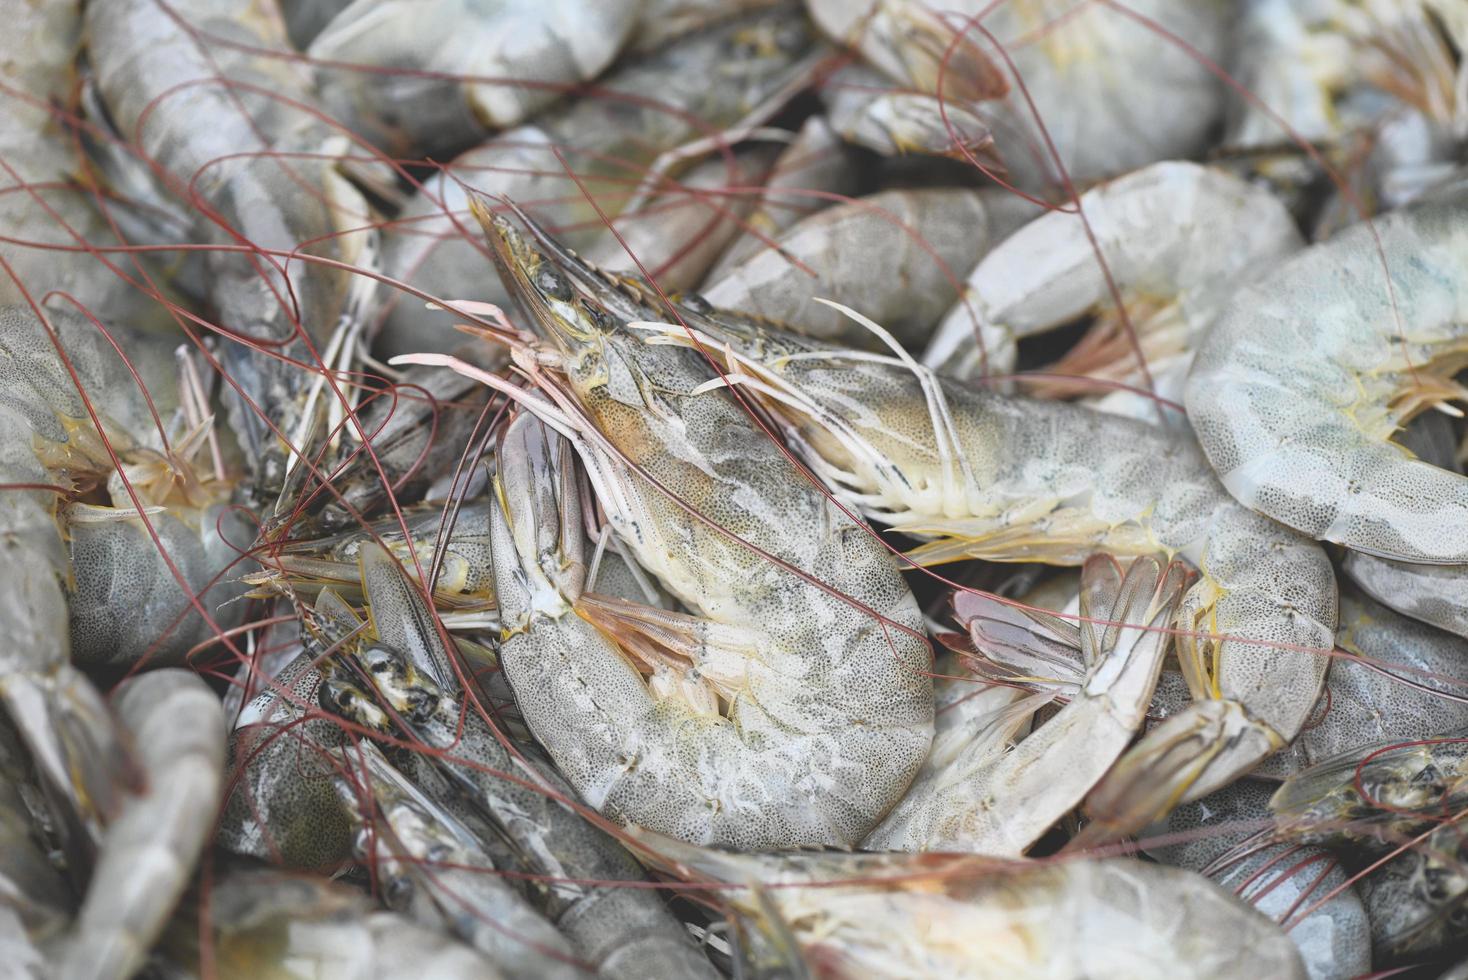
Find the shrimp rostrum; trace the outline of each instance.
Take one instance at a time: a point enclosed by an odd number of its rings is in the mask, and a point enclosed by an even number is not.
[[[590,615],[642,656],[664,658],[670,669],[644,684],[612,643],[569,615],[581,586],[575,574],[530,574],[562,560],[544,545],[567,522],[550,507],[556,478],[546,470],[546,449],[525,449],[536,463],[520,487],[501,477],[504,528],[492,544],[497,564],[520,558],[496,577],[507,630],[504,664],[530,725],[577,789],[616,817],[695,841],[748,848],[857,844],[904,792],[928,752],[934,726],[930,660],[916,603],[882,545],[812,485],[724,391],[707,390],[712,373],[696,352],[647,344],[626,325],[653,310],[538,233],[535,244],[480,208],[507,278],[548,343],[518,351],[559,407],[527,394],[537,411],[572,438],[603,510],[634,558],[695,613],[691,616],[604,602]]]
[[[1153,730],[1120,761],[1089,799],[1097,833],[1134,830],[1181,800],[1193,800],[1226,784],[1293,739],[1308,718],[1323,682],[1337,614],[1334,571],[1320,546],[1242,507],[1229,497],[1188,435],[1065,403],[1008,396],[955,383],[915,363],[880,326],[864,321],[896,352],[891,357],[838,349],[764,325],[686,304],[681,313],[704,344],[727,358],[727,375],[784,421],[788,437],[832,488],[869,517],[929,541],[911,555],[925,565],[965,558],[1075,565],[1097,550],[1124,557],[1158,554],[1181,557],[1204,573],[1183,597],[1177,617],[1178,657],[1194,703]],[[681,326],[645,324],[648,335],[658,343],[688,345],[691,337]]]

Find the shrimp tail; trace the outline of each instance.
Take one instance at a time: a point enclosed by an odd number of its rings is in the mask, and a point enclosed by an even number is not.
[[[145,674],[123,684],[113,698],[119,714],[135,739],[148,783],[141,792],[128,798],[120,814],[106,829],[73,940],[67,944],[59,975],[71,978],[123,978],[139,969],[191,877],[191,871],[213,827],[222,782],[225,757],[225,718],[218,698],[194,673],[185,670],[167,669]]]
[[[1067,846],[1067,850],[1085,850],[1134,834],[1182,803],[1191,802],[1222,788],[1253,768],[1260,759],[1287,744],[1271,728],[1253,718],[1242,703],[1227,699],[1208,699],[1194,702],[1148,734],[1122,758],[1085,800],[1084,811],[1091,820]]]

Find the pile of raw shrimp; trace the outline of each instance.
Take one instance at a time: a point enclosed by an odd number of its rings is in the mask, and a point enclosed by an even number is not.
[[[1468,977],[1468,387],[1468,0],[0,0],[0,975],[31,978],[820,978]]]

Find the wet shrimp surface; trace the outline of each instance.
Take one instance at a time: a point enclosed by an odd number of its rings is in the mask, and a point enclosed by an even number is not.
[[[1468,946],[1468,0],[380,0],[0,0],[0,774],[0,973],[38,980],[457,977],[1324,978],[1458,975]]]

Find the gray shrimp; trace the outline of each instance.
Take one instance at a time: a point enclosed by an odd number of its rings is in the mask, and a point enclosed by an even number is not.
[[[418,587],[400,570],[392,577],[383,569],[383,583],[366,582],[374,632],[364,635],[365,645],[349,653],[384,700],[411,728],[402,734],[425,743],[435,754],[408,751],[394,761],[418,785],[439,787],[434,798],[472,825],[492,824],[523,871],[551,878],[537,899],[552,922],[571,940],[578,957],[607,978],[654,975],[705,976],[712,970],[655,893],[642,889],[578,883],[585,881],[637,881],[642,870],[620,844],[553,797],[576,800],[575,792],[548,769],[532,767],[510,751],[479,714],[465,709],[460,682]],[[317,694],[322,707],[378,731],[393,731],[390,717],[353,675],[337,667]],[[509,773],[523,782],[513,782],[494,773]]]
[[[576,788],[626,821],[653,824],[693,840],[746,847],[856,845],[906,790],[928,751],[934,728],[930,660],[915,601],[884,548],[804,477],[725,392],[706,392],[714,376],[694,352],[646,343],[630,324],[654,312],[529,223],[534,242],[484,207],[479,209],[505,273],[544,339],[531,355],[565,380],[545,383],[563,405],[541,408],[574,443],[609,523],[638,561],[695,614],[605,604],[593,614],[605,630],[666,649],[672,671],[645,684],[603,632],[586,633],[568,613],[580,586],[573,574],[529,581],[519,607],[527,646],[549,643],[567,665],[534,688],[542,739],[556,738],[551,753]],[[558,522],[552,513],[534,514],[535,498],[514,497],[505,502],[521,565],[542,560],[528,548]],[[504,490],[507,496],[557,484],[549,474]],[[607,721],[583,726],[585,698],[592,698]],[[426,355],[412,360],[476,372],[468,366]],[[498,584],[502,606],[509,604],[503,575]],[[515,561],[495,544],[496,561]]]
[[[1136,860],[1003,861],[978,855],[821,853],[743,854],[702,848],[642,830],[635,835],[651,861],[688,880],[726,882],[725,900],[752,919],[780,917],[792,941],[824,975],[839,978],[941,976],[972,978],[1211,978],[1306,977],[1298,951],[1276,924],[1199,874]]]
[[[71,980],[132,977],[140,968],[193,875],[195,864],[212,830],[222,783],[225,751],[225,722],[218,697],[192,672],[169,668],[126,680],[110,697],[136,748],[145,784],[127,799],[102,836],[72,936],[62,946],[58,976]]]
[[[968,557],[1075,565],[1097,550],[1120,556],[1163,555],[1182,557],[1204,574],[1184,597],[1175,626],[1183,631],[1176,654],[1194,702],[1152,731],[1118,763],[1088,799],[1088,836],[1139,829],[1177,802],[1195,799],[1230,782],[1291,741],[1310,717],[1324,681],[1337,618],[1335,575],[1320,545],[1244,508],[1228,495],[1187,433],[1059,402],[1009,396],[960,384],[915,363],[882,327],[851,311],[895,353],[885,356],[833,347],[762,324],[684,303],[681,315],[698,329],[693,336],[725,359],[727,375],[782,419],[787,435],[833,492],[873,519],[929,541],[909,554],[927,566]],[[653,344],[690,344],[683,328],[649,323],[642,328]]]
[[[822,116],[812,116],[794,136],[775,162],[757,202],[744,221],[745,230],[723,251],[705,277],[708,282],[717,281],[729,270],[766,247],[766,239],[774,239],[800,219],[832,205],[832,197],[854,193],[858,185],[859,171],[854,155],[847,150]]]
[[[998,5],[985,0],[957,0],[938,9],[916,0],[806,0],[810,15],[830,38],[856,47],[867,61],[899,84],[927,95],[940,95],[984,120],[1012,181],[1032,188],[1059,181],[1030,104],[1048,130],[1064,170],[1078,183],[1117,175],[1158,160],[1190,157],[1202,150],[1224,108],[1224,87],[1193,52],[1217,63],[1225,52],[1234,5],[1216,0],[1144,0],[1128,4],[1126,12],[1099,4],[1076,5],[1070,0],[1012,0]],[[1028,97],[1019,94],[1013,76],[1023,80]],[[1009,61],[999,56],[994,43],[1002,45]],[[969,27],[971,17],[982,30]]]
[[[596,77],[613,61],[639,21],[641,0],[356,0],[336,15],[312,40],[306,53],[315,61],[337,63],[319,70],[321,98],[336,117],[393,157],[434,156],[482,141],[493,131],[514,126],[561,97],[566,90]]]

